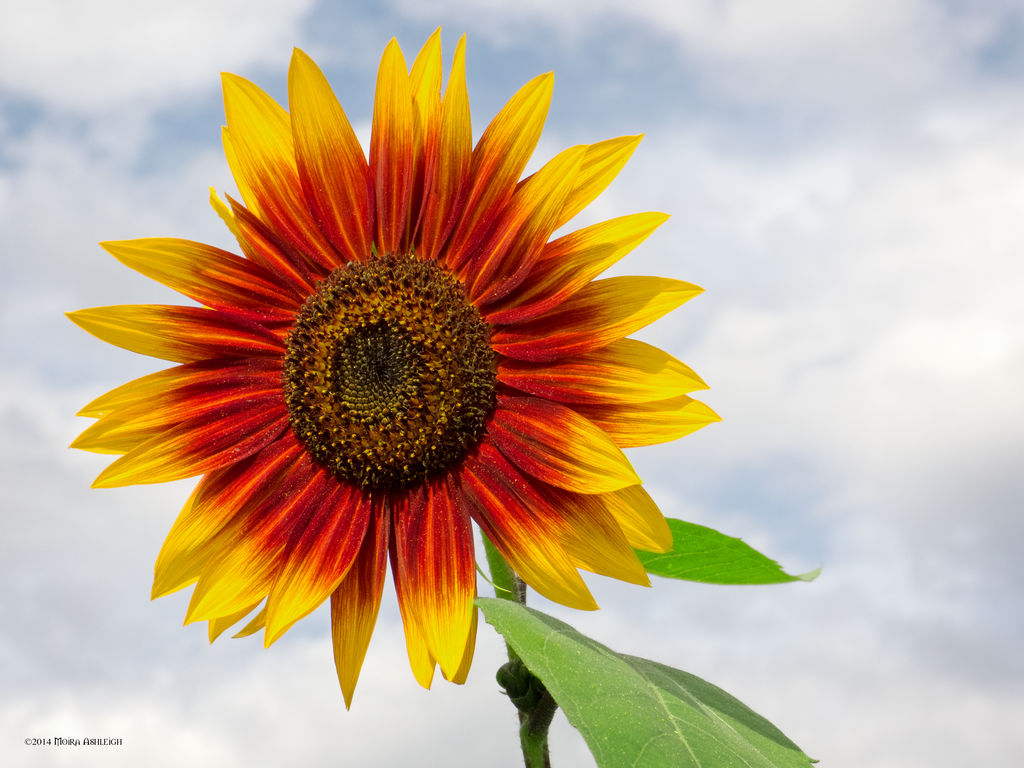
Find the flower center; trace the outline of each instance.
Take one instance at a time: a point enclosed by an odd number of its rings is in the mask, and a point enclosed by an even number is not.
[[[491,348],[489,328],[454,277],[439,266],[410,255],[391,255],[337,268],[305,302],[287,339],[284,389],[291,427],[316,460],[337,476],[366,488],[404,488],[449,468],[479,442],[496,402],[495,354]]]

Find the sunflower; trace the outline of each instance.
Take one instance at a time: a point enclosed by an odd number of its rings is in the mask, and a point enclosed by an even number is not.
[[[465,39],[460,40],[442,96],[440,30],[425,43],[410,71],[395,40],[386,47],[378,72],[368,161],[323,73],[305,53],[295,50],[288,73],[289,113],[245,78],[224,74],[224,149],[242,201],[210,195],[243,255],[184,239],[154,238],[102,243],[118,261],[184,294],[197,305],[99,307],[68,314],[77,325],[106,342],[176,364],[126,384],[90,402],[79,414],[97,419],[72,447],[119,456],[97,477],[94,488],[201,477],[157,556],[153,598],[195,585],[185,622],[208,621],[210,640],[249,617],[238,637],[263,630],[267,647],[329,597],[336,671],[348,707],[372,632],[390,560],[412,672],[428,688],[438,664],[446,680],[465,681],[476,636],[474,521],[525,583],[550,599],[581,610],[597,608],[578,568],[640,584],[649,582],[633,548],[663,552],[672,542],[667,525],[621,449],[676,439],[718,418],[686,394],[706,386],[687,366],[657,348],[626,337],[701,292],[692,284],[658,277],[595,278],[651,234],[668,217],[657,212],[628,215],[550,238],[608,185],[641,140],[630,136],[569,148],[520,181],[539,138],[553,91],[551,73],[533,78],[510,99],[473,146],[464,65]]]

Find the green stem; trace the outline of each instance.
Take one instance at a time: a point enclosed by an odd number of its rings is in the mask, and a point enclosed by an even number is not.
[[[546,690],[540,701],[529,713],[520,712],[520,737],[526,768],[551,768],[550,758],[548,746],[548,730],[558,705]]]
[[[503,557],[485,535],[481,534],[483,539],[487,560],[496,597],[513,601],[525,605],[525,584],[517,577]]]
[[[548,744],[548,730],[558,704],[545,689],[539,700],[527,709],[518,709],[520,727],[520,741],[526,768],[551,768]],[[496,597],[513,601],[526,605],[526,591],[525,586],[487,537],[483,535],[484,546]],[[513,648],[506,642],[507,651],[510,662],[521,662]]]

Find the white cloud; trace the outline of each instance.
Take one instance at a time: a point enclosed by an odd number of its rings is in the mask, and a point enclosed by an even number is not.
[[[500,46],[520,45],[527,30],[540,27],[555,34],[570,50],[583,51],[594,45],[597,35],[610,54],[626,44],[622,24],[635,25],[654,38],[672,42],[680,58],[663,66],[695,69],[695,82],[708,99],[777,108],[799,104],[819,112],[839,112],[849,119],[865,109],[899,109],[908,98],[913,100],[925,90],[954,86],[966,72],[972,53],[995,40],[1014,8],[983,2],[959,9],[927,0],[875,3],[842,0],[826,3],[798,0],[764,3],[757,0],[688,0],[572,0],[556,3],[528,0],[511,5],[497,0],[392,0],[392,5],[404,13],[431,19],[441,16],[470,27]]]
[[[219,85],[216,72],[285,61],[298,40],[301,24],[313,1],[281,2],[277,0],[185,0],[171,4],[133,2],[129,0],[41,0],[31,3],[5,2],[0,13],[5,21],[0,27],[0,87],[50,108],[91,115],[132,112],[170,103],[188,93],[214,92]]]

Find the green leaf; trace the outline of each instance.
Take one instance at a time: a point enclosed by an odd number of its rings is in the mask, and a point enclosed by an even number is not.
[[[653,553],[637,550],[637,555],[648,572],[663,577],[707,583],[737,585],[770,584],[814,580],[820,572],[820,568],[801,575],[791,575],[782,570],[777,562],[758,552],[738,538],[731,537],[704,526],[669,518],[667,521],[673,537],[673,549],[665,553]]]
[[[693,675],[644,659],[618,654],[557,619],[517,603],[491,598],[480,598],[476,601],[487,619],[542,682],[565,713],[570,723],[581,732],[600,768],[807,768],[813,761],[774,726],[724,691]]]

